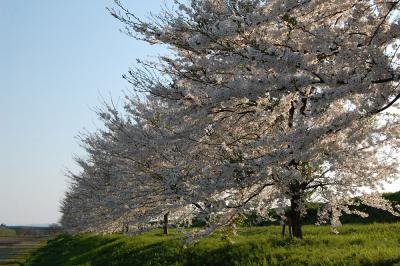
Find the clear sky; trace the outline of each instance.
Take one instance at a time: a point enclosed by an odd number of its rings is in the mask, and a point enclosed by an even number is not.
[[[100,126],[92,109],[101,103],[102,99],[118,99],[129,86],[120,76],[135,64],[136,58],[144,58],[167,52],[159,47],[149,46],[144,43],[134,40],[119,32],[122,25],[106,11],[105,6],[113,6],[112,0],[70,0],[66,1],[44,0],[0,0],[0,223],[13,224],[36,224],[57,222],[60,217],[59,204],[67,187],[67,179],[64,175],[66,169],[78,170],[72,159],[74,155],[82,154],[75,136],[85,128],[92,131]],[[144,1],[125,1],[128,7],[142,18],[150,11],[157,12],[160,8],[162,0],[148,0]],[[387,187],[391,190],[399,189],[398,185]]]
[[[24,0],[0,0],[0,223],[13,224],[35,224],[56,222],[60,217],[59,204],[67,187],[67,179],[64,175],[66,169],[78,170],[71,157],[82,152],[75,137],[83,129],[93,130],[99,126],[93,109],[101,103],[101,97],[118,99],[129,86],[121,77],[138,58],[144,59],[165,52],[159,47],[149,46],[142,42],[136,41],[118,31],[123,26],[107,12],[106,7],[114,6],[112,0],[71,0],[65,1],[43,0],[28,1]],[[161,0],[147,0],[145,1],[125,1],[126,5],[137,14],[142,17],[151,11],[157,12],[162,4]]]

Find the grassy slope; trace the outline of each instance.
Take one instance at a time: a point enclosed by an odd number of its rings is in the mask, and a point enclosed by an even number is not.
[[[342,226],[339,236],[331,234],[329,227],[306,226],[304,229],[305,237],[304,241],[284,239],[280,237],[280,226],[245,228],[240,229],[240,235],[232,238],[233,244],[227,240],[223,233],[218,233],[195,244],[191,244],[185,249],[177,235],[162,236],[160,231],[155,231],[134,237],[130,237],[119,235],[99,236],[87,234],[75,236],[61,236],[54,240],[50,241],[48,245],[36,252],[25,265],[389,265],[400,264],[400,223],[391,224],[349,225]]]

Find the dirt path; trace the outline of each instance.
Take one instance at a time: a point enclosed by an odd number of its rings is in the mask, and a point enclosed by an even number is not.
[[[40,245],[51,238],[47,236],[19,236],[1,237],[0,235],[0,265],[20,265],[29,254],[41,246]]]

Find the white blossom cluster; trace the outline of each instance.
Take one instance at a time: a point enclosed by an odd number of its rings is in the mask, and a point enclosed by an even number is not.
[[[353,198],[359,195],[362,203],[399,214],[377,194],[365,195],[365,191],[380,192],[383,184],[395,180],[399,176],[398,153],[400,141],[399,114],[386,112],[397,107],[400,96],[399,75],[396,65],[400,25],[395,15],[400,6],[399,1],[339,0],[193,0],[188,3],[180,3],[146,22],[138,18],[117,1],[111,14],[125,24],[126,34],[153,44],[167,44],[174,55],[160,57],[158,62],[142,62],[142,68],[130,71],[125,77],[137,93],[146,93],[146,100],[127,95],[124,113],[117,112],[111,105],[99,114],[106,128],[82,138],[89,156],[87,160],[78,160],[83,169],[79,175],[71,174],[72,184],[63,204],[63,225],[71,231],[113,232],[126,226],[139,230],[146,228],[166,214],[171,213],[171,221],[179,226],[189,225],[194,216],[204,220],[206,227],[199,235],[209,234],[221,226],[233,225],[244,212],[255,211],[267,218],[269,209],[274,208],[293,223],[296,238],[301,236],[301,218],[309,201],[325,202],[320,212],[320,222],[330,220],[334,227],[340,225],[339,218],[343,212],[368,215],[358,211],[350,211],[349,206],[360,203]]]

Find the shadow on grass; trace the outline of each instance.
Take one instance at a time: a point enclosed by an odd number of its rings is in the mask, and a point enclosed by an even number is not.
[[[95,254],[97,249],[105,245],[118,240],[118,237],[105,237],[85,235],[81,235],[78,237],[63,235],[53,240],[48,241],[47,245],[36,251],[26,263],[26,265],[75,265],[84,264],[86,259],[90,257],[90,253]]]
[[[117,235],[105,236],[85,234],[76,236],[61,236],[54,240],[48,242],[47,246],[36,252],[26,265],[142,265],[218,265],[222,266],[227,265],[393,265],[400,264],[400,225],[388,226],[383,224],[374,226],[366,226],[356,225],[343,228],[344,234],[334,235],[330,233],[329,228],[322,227],[316,228],[306,227],[307,231],[314,234],[307,234],[303,240],[282,238],[277,234],[279,227],[263,228],[245,228],[239,230],[239,236],[223,240],[223,231],[195,243],[186,246],[179,240],[179,233],[164,237],[157,231],[147,233],[139,236],[131,237]]]

